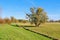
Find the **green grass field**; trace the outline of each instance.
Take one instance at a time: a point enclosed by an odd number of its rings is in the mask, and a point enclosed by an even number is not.
[[[40,27],[26,27],[26,28],[34,31],[39,33],[43,33],[44,34],[55,38],[60,39],[60,23],[44,23],[46,24],[41,24]]]
[[[26,30],[21,27],[20,28],[18,27],[11,26],[7,24],[0,24],[0,40],[53,40],[48,38],[47,38],[43,36],[37,34]]]

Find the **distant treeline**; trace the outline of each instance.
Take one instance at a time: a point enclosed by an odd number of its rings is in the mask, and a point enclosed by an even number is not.
[[[60,22],[60,20],[50,20],[47,22]]]
[[[4,24],[5,23],[9,24],[14,23],[27,23],[29,21],[27,20],[17,19],[13,17],[9,17],[11,18],[0,18],[0,24]]]
[[[27,20],[17,19],[13,17],[9,17],[11,18],[3,18],[5,19],[1,18],[0,19],[0,24],[4,24],[5,23],[9,24],[14,23],[28,23],[30,21]],[[60,22],[60,20],[55,20],[57,21],[51,20],[47,21],[48,22]]]

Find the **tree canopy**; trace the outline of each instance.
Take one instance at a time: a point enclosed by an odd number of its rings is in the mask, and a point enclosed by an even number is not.
[[[45,11],[41,8],[30,8],[31,14],[26,14],[28,17],[30,22],[35,24],[35,26],[39,26],[40,24],[46,22],[48,17],[47,18],[46,12],[43,12]]]

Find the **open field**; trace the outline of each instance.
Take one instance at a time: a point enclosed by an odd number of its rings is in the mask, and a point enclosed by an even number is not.
[[[26,27],[26,28],[39,33],[43,33],[44,34],[55,38],[60,39],[60,23],[46,23],[41,25],[39,26],[41,27]]]
[[[26,30],[21,27],[19,27],[21,28],[12,26],[5,24],[0,24],[0,40],[53,40],[40,35],[34,33]]]

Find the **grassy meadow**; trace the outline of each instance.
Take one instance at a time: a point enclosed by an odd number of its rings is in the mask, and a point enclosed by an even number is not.
[[[46,24],[41,24],[40,27],[26,27],[26,29],[29,29],[36,32],[44,34],[55,38],[60,39],[60,23],[44,23]]]
[[[0,40],[53,40],[46,37],[42,36],[32,32],[28,31],[21,27],[12,26],[7,24],[0,24]]]

